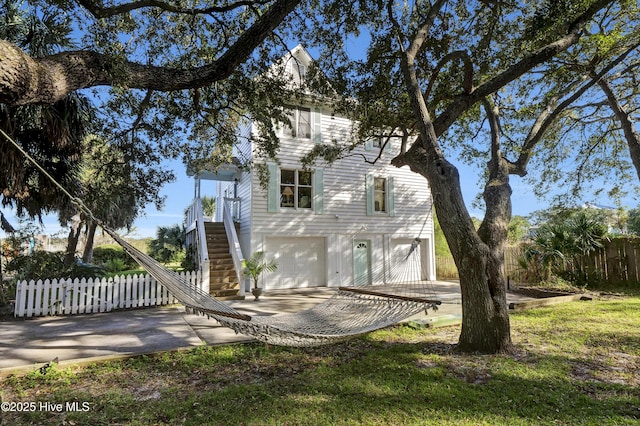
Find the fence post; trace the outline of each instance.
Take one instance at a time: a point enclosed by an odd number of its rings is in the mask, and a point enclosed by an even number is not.
[[[626,242],[626,248],[629,270],[628,269],[629,274],[628,279],[631,282],[637,283],[640,282],[640,277],[638,273],[638,239],[627,239]]]
[[[28,285],[26,301],[27,302],[26,311],[26,316],[29,317],[33,316],[33,302],[36,283],[35,281],[31,280]]]
[[[27,282],[25,281],[19,281],[17,285],[16,294],[16,299],[15,312],[14,316],[23,317],[25,313],[25,301]]]
[[[42,311],[42,292],[44,285],[43,281],[38,281],[38,282],[35,289],[34,296],[34,316],[40,316]]]
[[[50,280],[46,279],[44,283],[42,295],[42,309],[43,307],[42,315],[50,315],[51,308],[50,299],[50,294],[51,284]]]

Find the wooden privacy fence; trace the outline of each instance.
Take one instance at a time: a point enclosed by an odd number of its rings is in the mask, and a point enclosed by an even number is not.
[[[117,276],[112,278],[66,279],[61,279],[30,281],[21,281],[17,283],[16,298],[14,317],[25,317],[55,315],[70,315],[103,312],[107,312],[117,309],[127,309],[152,306],[157,306],[176,303],[174,296],[163,286],[150,275]],[[201,279],[199,272],[183,272],[179,275],[193,286],[199,286]]]
[[[521,267],[518,260],[522,255],[522,246],[511,246],[506,248],[504,265],[505,275],[512,283],[529,283],[535,281],[526,270]],[[452,257],[442,257],[438,256],[436,259],[436,274],[438,279],[459,279],[458,271]]]
[[[584,258],[583,267],[589,276],[602,282],[615,285],[624,285],[640,283],[640,238],[615,238],[604,242],[604,248],[591,253]]]
[[[604,241],[604,247],[589,254],[581,260],[581,267],[586,274],[587,280],[616,285],[640,284],[640,238],[626,238],[617,238]],[[512,246],[507,249],[505,255],[505,275],[514,283],[532,283],[537,280],[519,265],[518,259],[522,256],[522,246]],[[436,271],[438,279],[459,279],[458,271],[452,258],[436,257]]]

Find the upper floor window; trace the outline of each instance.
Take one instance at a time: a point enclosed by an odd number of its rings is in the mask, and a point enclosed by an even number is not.
[[[280,175],[280,207],[284,208],[305,209],[312,209],[313,183],[313,175],[311,171],[306,171],[286,169],[282,169]]]
[[[310,139],[312,134],[311,117],[311,110],[306,108],[292,108],[287,111],[287,116],[291,124],[285,128],[285,132],[290,131],[291,136],[301,138]]]
[[[307,66],[304,65],[298,61],[293,60],[291,63],[291,73],[295,82],[298,84],[302,84],[304,82],[307,72]]]
[[[372,173],[368,173],[365,177],[366,205],[366,211],[368,216],[377,215],[395,216],[394,184],[394,180],[392,176],[376,176]]]
[[[276,163],[270,163],[267,165],[268,173],[267,204],[267,211],[273,213],[284,210],[300,209],[303,211],[311,211],[316,214],[320,215],[324,214],[324,169],[318,168],[311,170],[301,170],[292,168],[288,169],[280,169]]]

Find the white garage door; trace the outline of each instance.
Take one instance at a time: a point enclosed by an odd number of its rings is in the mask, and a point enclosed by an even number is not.
[[[326,285],[325,268],[325,238],[287,238],[273,237],[266,239],[266,256],[275,258],[278,264],[278,270],[264,276],[267,289],[284,288],[314,287]]]
[[[426,257],[426,243],[424,240],[412,253],[411,249],[414,239],[399,239],[391,239],[391,282],[416,282],[426,279],[428,276]]]

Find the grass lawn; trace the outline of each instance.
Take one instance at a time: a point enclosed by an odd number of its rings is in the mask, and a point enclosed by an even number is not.
[[[62,404],[61,414],[51,409],[24,413],[4,412],[4,424],[9,425],[130,425],[202,425],[524,425],[640,425],[640,296],[609,296],[588,302],[574,302],[512,314],[512,336],[518,350],[511,355],[461,355],[453,352],[460,328],[422,329],[400,326],[370,334],[363,338],[332,346],[309,349],[292,349],[250,344],[198,348],[194,350],[65,369],[54,368],[43,375],[39,372],[4,379],[0,391],[4,402],[18,402]],[[65,404],[73,402],[88,411],[68,411]]]

